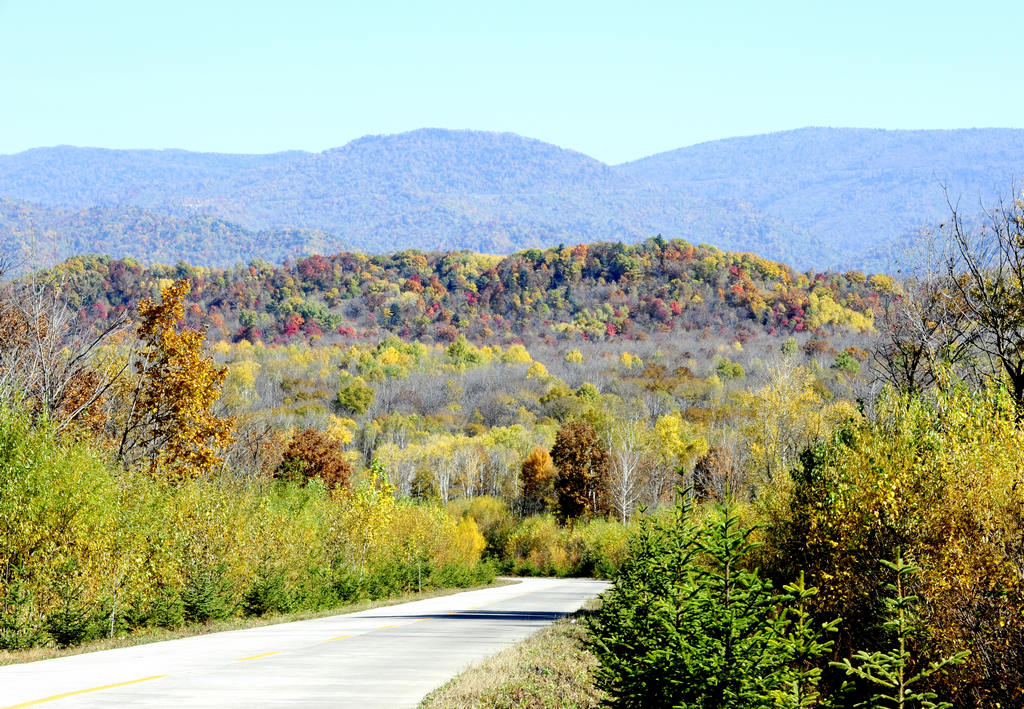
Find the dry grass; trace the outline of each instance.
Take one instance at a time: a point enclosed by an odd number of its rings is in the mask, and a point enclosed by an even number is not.
[[[598,661],[583,645],[587,629],[578,614],[556,622],[522,642],[470,668],[426,697],[420,707],[435,709],[451,709],[529,707],[589,708],[599,706],[604,695],[594,684],[593,673]]]
[[[198,626],[189,626],[173,629],[152,628],[113,638],[98,640],[69,648],[39,647],[17,651],[0,650],[0,666],[30,662],[105,650],[132,646],[206,634],[264,626],[343,614],[468,591],[507,585],[516,581],[507,579],[499,579],[490,584],[473,587],[444,589],[415,593],[374,601],[365,601],[319,611],[303,611],[287,614],[277,614],[252,618],[231,618]]]

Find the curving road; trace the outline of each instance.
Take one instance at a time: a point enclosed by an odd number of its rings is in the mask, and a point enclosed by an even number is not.
[[[580,579],[525,579],[517,584],[466,592],[336,616],[193,637],[17,665],[0,667],[0,708],[37,706],[64,709],[83,707],[372,707],[415,707],[424,695],[460,672],[463,668],[523,639],[554,620],[573,611],[606,588],[605,582]]]

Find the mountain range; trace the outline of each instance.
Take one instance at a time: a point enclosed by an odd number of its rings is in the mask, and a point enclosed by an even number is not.
[[[793,131],[702,143],[616,166],[550,144],[508,133],[427,129],[386,136],[368,136],[320,153],[294,151],[263,155],[197,153],[179,150],[113,150],[59,146],[0,156],[0,249],[34,263],[49,263],[77,253],[97,252],[149,262],[186,262],[221,266],[261,258],[276,262],[303,254],[354,250],[382,253],[406,248],[509,253],[528,248],[596,241],[635,242],[656,234],[755,253],[805,269],[848,268],[886,270],[906,240],[948,215],[944,189],[970,207],[1008,195],[1012,181],[1024,174],[1024,130],[889,131],[860,129],[807,128]]]

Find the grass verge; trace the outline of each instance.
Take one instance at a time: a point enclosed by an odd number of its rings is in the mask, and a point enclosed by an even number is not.
[[[578,709],[598,707],[605,695],[595,686],[593,673],[598,664],[596,657],[585,648],[586,627],[582,616],[595,609],[599,602],[595,600],[588,603],[579,613],[559,620],[525,640],[468,669],[427,696],[420,705],[420,709],[450,709],[532,707],[562,707]]]
[[[170,629],[160,628],[149,628],[125,635],[99,640],[68,648],[38,647],[17,651],[0,650],[0,666],[30,662],[67,656],[201,635],[305,620],[343,614],[458,593],[513,584],[517,580],[497,579],[491,583],[473,587],[440,589],[372,601],[363,601],[320,611],[301,611],[285,614],[274,614],[258,617],[235,617],[200,625]]]

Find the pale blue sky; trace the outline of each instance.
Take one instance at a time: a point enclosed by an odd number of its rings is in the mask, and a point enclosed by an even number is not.
[[[905,128],[1024,127],[1024,55],[1020,43],[1024,2],[685,2],[500,2],[288,1],[0,0],[0,154],[54,144],[244,152],[329,148],[369,133],[394,133],[426,126],[511,131],[577,150],[614,163],[706,140],[814,125]]]

